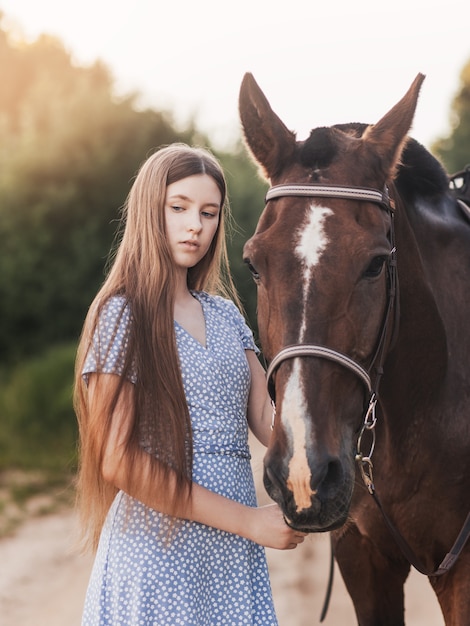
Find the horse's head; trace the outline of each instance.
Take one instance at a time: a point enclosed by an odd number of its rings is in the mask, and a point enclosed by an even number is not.
[[[261,344],[269,363],[287,346],[310,344],[324,347],[357,363],[366,373],[375,357],[387,304],[387,263],[392,252],[391,229],[392,215],[372,194],[360,195],[365,190],[373,189],[377,195],[393,181],[412,121],[423,76],[418,75],[406,95],[375,125],[350,124],[314,129],[306,141],[298,141],[275,114],[250,73],[244,77],[240,93],[240,115],[247,145],[263,173],[276,190],[270,194],[254,235],[246,244],[244,254],[258,287],[258,319]],[[265,459],[264,483],[268,492],[280,505],[291,525],[311,531],[328,531],[343,524],[348,514],[354,483],[355,439],[362,422],[366,394],[364,380],[338,359],[295,355],[281,360],[273,373],[276,413],[273,434]],[[328,196],[331,185],[359,189],[359,197]],[[313,189],[316,195],[302,195],[297,188],[301,185]]]

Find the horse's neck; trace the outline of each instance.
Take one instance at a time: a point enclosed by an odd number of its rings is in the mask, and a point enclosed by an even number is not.
[[[435,215],[413,214],[411,223],[406,214],[397,213],[396,236],[400,306],[400,324],[396,344],[387,356],[380,391],[381,402],[384,410],[382,434],[392,444],[386,447],[392,464],[400,463],[407,466],[409,471],[418,471],[425,454],[432,454],[427,471],[445,466],[447,474],[464,474],[470,470],[468,450],[468,399],[470,384],[469,354],[470,350],[470,334],[465,332],[470,316],[470,228],[455,215],[451,219],[440,217],[443,229]],[[423,219],[423,224],[418,224],[419,219]]]
[[[383,382],[383,392],[394,406],[399,405],[406,424],[409,424],[410,415],[418,416],[419,412],[415,409],[419,406],[424,414],[426,408],[435,406],[437,397],[441,392],[441,387],[446,374],[448,360],[447,339],[445,326],[424,266],[419,243],[405,211],[399,210],[396,217],[396,238],[398,267],[399,329],[396,344],[387,357]]]
[[[465,332],[470,314],[470,300],[468,296],[470,289],[470,224],[464,217],[454,198],[444,194],[438,207],[427,205],[425,200],[420,200],[415,209],[411,212],[409,221],[414,239],[416,240],[425,278],[432,292],[435,303],[445,329],[447,349],[455,359],[450,366],[456,365],[467,370],[468,354],[470,347],[470,335]]]

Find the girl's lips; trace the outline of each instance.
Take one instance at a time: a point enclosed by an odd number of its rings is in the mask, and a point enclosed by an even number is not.
[[[181,246],[182,245],[191,249],[198,249],[200,246],[199,242],[190,240],[186,240],[186,241],[181,242]]]

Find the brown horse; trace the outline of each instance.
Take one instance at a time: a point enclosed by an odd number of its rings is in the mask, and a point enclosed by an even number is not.
[[[418,75],[405,96],[375,125],[352,123],[314,129],[306,140],[300,142],[275,114],[251,74],[245,74],[240,93],[240,116],[247,146],[271,186],[254,236],[247,242],[243,253],[258,287],[258,320],[261,344],[269,366],[268,379],[275,406],[272,437],[264,462],[264,483],[269,494],[282,508],[289,525],[312,532],[331,531],[334,552],[361,626],[404,625],[404,585],[412,564],[430,577],[447,625],[470,625],[470,547],[467,515],[470,509],[470,226],[449,186],[449,178],[437,160],[419,143],[408,137],[424,75]]]

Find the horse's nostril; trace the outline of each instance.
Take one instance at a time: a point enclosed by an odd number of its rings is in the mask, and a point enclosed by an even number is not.
[[[339,488],[343,474],[339,459],[330,459],[330,460],[322,464],[316,473],[312,472],[311,487],[320,496],[330,495]]]
[[[265,464],[264,470],[264,474],[263,479],[264,485],[268,493],[273,499],[277,500],[275,494],[282,492],[283,487],[285,484],[285,478],[279,475],[277,467],[276,469],[270,464]]]
[[[340,461],[337,459],[328,462],[327,477],[329,482],[336,483],[340,478],[342,473]]]
[[[265,487],[268,483],[273,485],[274,481],[274,476],[269,466],[265,466],[264,473],[264,481]]]

